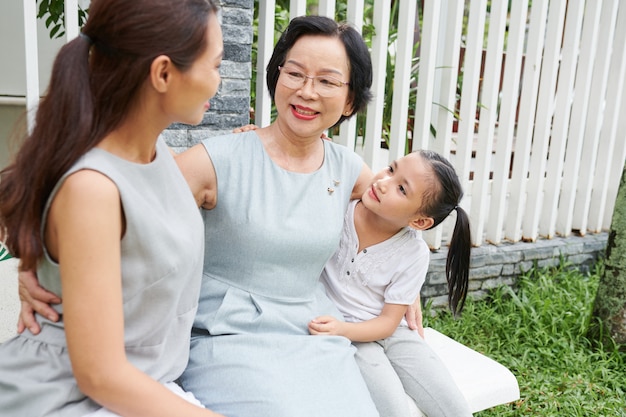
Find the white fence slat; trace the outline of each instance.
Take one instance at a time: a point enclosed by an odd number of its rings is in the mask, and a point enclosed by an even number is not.
[[[612,218],[616,199],[620,182],[626,159],[626,142],[622,132],[626,131],[626,117],[618,117],[617,124],[618,125],[617,132],[621,132],[615,140],[615,145],[611,162],[611,174],[608,180],[607,200],[604,211],[603,229],[608,230],[611,226]],[[626,94],[626,82],[624,82],[622,87],[621,94],[623,98]],[[622,113],[626,107],[626,103],[622,100],[619,111]]]
[[[290,0],[290,7],[289,5],[290,20],[291,20],[296,17],[306,15],[307,9],[307,4],[306,0]],[[258,22],[261,22],[260,18]]]
[[[458,74],[459,55],[464,5],[462,1],[454,0],[441,0],[441,15],[444,21],[439,25],[439,48],[437,60],[438,69],[436,72],[435,85],[440,87],[435,89],[434,101],[441,106],[436,107],[432,115],[433,123],[437,132],[437,139],[431,139],[428,148],[446,156],[450,154],[451,142],[451,129],[454,116],[448,109],[453,109],[456,101],[456,85]],[[450,222],[445,222],[436,228],[423,233],[424,239],[432,249],[440,249],[444,228],[449,228]]]
[[[39,101],[39,79],[38,70],[39,68],[38,57],[36,7],[36,1],[23,1],[24,19],[25,51],[26,94],[27,126],[29,133],[34,128],[36,107]]]
[[[479,88],[481,80],[481,68],[485,28],[486,6],[486,0],[480,0],[471,2],[469,11],[463,69],[463,85],[460,104],[455,161],[456,169],[464,190],[470,191],[470,172],[472,168],[472,154],[474,142],[476,117]]]
[[[333,0],[320,0],[319,3],[318,7],[318,11],[319,15],[329,17],[333,19],[335,18],[335,3],[337,3]]]
[[[366,136],[364,140],[364,161],[376,172],[382,168],[386,162],[381,156],[380,148],[385,87],[387,52],[387,42],[389,31],[390,7],[390,0],[381,0],[374,3],[374,22],[376,33],[372,40],[372,48],[371,52],[373,68],[373,78],[372,91],[375,99],[369,104],[367,109]]]
[[[272,105],[266,81],[266,67],[273,51],[274,43],[274,36],[275,18],[274,14],[275,4],[275,0],[267,0],[260,5],[259,14],[259,22],[265,22],[258,26],[257,76],[256,89],[255,118],[255,124],[259,126],[268,126],[271,121],[271,107]]]
[[[356,115],[350,119],[341,124],[339,133],[335,140],[336,142],[346,146],[351,149],[355,149],[356,144],[357,126]],[[347,6],[347,22],[354,26],[356,30],[362,33],[363,18],[364,10],[364,0],[349,0]]]
[[[540,71],[541,66],[548,5],[548,0],[534,1],[532,3],[526,55],[523,76],[523,81],[518,122],[517,134],[514,151],[513,169],[510,187],[508,219],[505,225],[505,237],[515,243],[521,239],[521,224],[526,201],[526,184],[533,130]]]
[[[578,54],[582,29],[584,3],[577,1],[567,2],[566,20],[564,32],[561,64],[559,69],[554,116],[552,123],[552,130],[543,196],[543,204],[539,222],[539,234],[548,238],[555,237],[556,219],[565,153],[568,137],[568,128],[574,94],[574,86]]]
[[[537,240],[539,219],[543,200],[543,189],[550,138],[551,126],[555,105],[555,94],[562,41],[566,4],[566,0],[552,0],[549,5],[548,16],[541,71],[534,130],[531,151],[527,189],[527,197],[524,214],[522,220],[522,235],[524,241],[533,241]]]
[[[582,147],[589,101],[594,62],[596,51],[602,5],[603,0],[587,1],[585,5],[581,42],[576,75],[574,98],[568,133],[568,140],[566,149],[556,227],[556,232],[562,236],[568,236],[571,232],[573,217],[573,211],[579,174],[580,161],[582,157]]]
[[[474,245],[482,244],[483,237],[497,245],[505,238],[512,241],[569,235],[574,227],[582,234],[610,228],[619,183],[626,160],[626,119],[624,115],[626,88],[626,3],[622,0],[518,0],[491,2],[490,12],[486,10],[487,0],[399,1],[398,39],[391,48],[396,64],[394,74],[386,74],[391,0],[376,0],[373,4],[373,23],[376,35],[372,41],[371,57],[374,67],[373,100],[367,108],[364,160],[376,171],[405,153],[414,23],[417,7],[422,7],[420,50],[413,141],[413,149],[431,149],[451,158],[467,194],[460,204],[469,212]],[[265,81],[266,66],[274,46],[276,0],[254,2],[259,11],[256,103],[256,124],[267,125],[271,122],[271,103]],[[24,1],[27,127],[32,130],[40,89],[37,35],[36,1]],[[289,0],[290,17],[307,14],[307,4],[316,3],[318,14],[336,18],[337,0]],[[65,35],[68,41],[78,35],[78,0],[65,0]],[[430,248],[438,250],[454,225],[454,214],[437,228],[423,234]],[[380,148],[385,94],[392,94],[390,150]],[[364,22],[365,0],[347,0],[347,20],[361,32]],[[334,140],[351,148],[356,147],[356,116],[341,126]],[[460,44],[464,38],[463,90],[457,91]],[[460,98],[458,134],[451,132],[458,91]],[[490,24],[484,65],[482,47],[486,19]],[[503,35],[508,18],[507,54],[503,54]],[[393,91],[384,91],[386,76],[394,79]],[[463,13],[468,10],[467,33],[463,34]],[[480,106],[478,131],[475,135],[476,105]]]
[[[433,110],[433,97],[436,69],[436,59],[438,47],[438,30],[437,30],[441,9],[439,5],[432,1],[426,1],[424,4],[421,33],[420,56],[418,74],[418,85],[415,108],[420,110],[415,112],[413,146],[412,150],[427,149],[430,141],[430,122]]]
[[[79,31],[78,18],[78,0],[64,0],[65,27],[65,35],[68,42],[78,36]]]
[[[614,37],[618,0],[604,0],[600,20],[600,30],[598,40],[598,46],[594,66],[591,90],[589,98],[589,106],[583,144],[583,157],[581,161],[580,170],[581,174],[579,179],[574,209],[572,226],[584,235],[586,232],[594,170],[597,154],[600,131],[602,123],[604,105],[610,60],[610,50],[605,46],[610,44]]]
[[[472,203],[470,213],[472,220],[470,225],[473,244],[477,247],[483,243],[484,227],[488,214],[490,187],[490,182],[491,161],[498,107],[504,40],[504,35],[507,23],[507,2],[492,2],[489,22],[488,43],[483,80],[483,86],[480,100],[482,105],[480,109],[480,119],[476,152],[476,166],[474,172],[474,178],[472,190]]]
[[[612,53],[607,85],[606,103],[604,107],[604,116],[600,133],[598,154],[591,196],[587,228],[592,232],[600,232],[602,228],[609,191],[610,178],[612,175],[618,177],[617,172],[611,171],[613,154],[615,156],[616,140],[624,141],[622,134],[617,140],[618,124],[622,109],[623,100],[622,95],[614,93],[623,90],[626,67],[626,8],[622,5],[617,12],[617,20],[614,39],[610,42],[614,45]]]
[[[393,82],[394,83],[392,105],[390,135],[389,156],[390,162],[403,156],[405,153],[407,133],[408,106],[409,102],[411,70],[413,54],[413,35],[417,4],[413,1],[404,1],[399,4],[398,28],[395,55],[395,66]]]
[[[503,227],[506,211],[507,194],[515,129],[520,88],[520,81],[521,69],[528,11],[528,0],[512,0],[505,63],[504,68],[502,92],[496,147],[493,163],[494,175],[492,185],[491,203],[489,209],[490,220],[486,228],[486,240],[491,243],[498,244],[502,241]]]

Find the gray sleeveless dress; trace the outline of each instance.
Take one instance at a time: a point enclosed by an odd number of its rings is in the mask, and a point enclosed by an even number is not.
[[[308,174],[289,172],[276,165],[266,154],[256,132],[207,139],[203,143],[213,162],[219,183],[217,207],[204,213],[206,230],[205,263],[199,307],[192,333],[190,363],[180,379],[184,389],[193,393],[208,408],[230,417],[370,417],[378,415],[354,359],[354,349],[347,338],[309,335],[306,323],[323,313],[342,316],[326,296],[318,280],[324,265],[338,245],[345,210],[363,163],[359,157],[347,148],[324,141],[325,156],[323,165],[315,172]]]
[[[129,360],[141,370],[162,383],[174,381],[184,369],[188,361],[190,328],[196,312],[201,275],[204,242],[202,220],[189,188],[165,144],[159,138],[156,159],[147,165],[135,164],[98,149],[92,149],[71,168],[59,182],[48,203],[52,200],[59,186],[68,175],[84,168],[98,171],[109,177],[118,186],[126,220],[126,232],[121,241],[121,249],[126,353]],[[0,416],[61,416],[66,417],[79,416],[101,408],[79,391],[72,373],[66,346],[63,320],[54,324],[38,316],[42,331],[37,337],[27,332],[0,345]],[[42,286],[62,297],[58,264],[45,255],[38,269],[39,280]],[[63,314],[63,305],[58,305],[57,311]]]

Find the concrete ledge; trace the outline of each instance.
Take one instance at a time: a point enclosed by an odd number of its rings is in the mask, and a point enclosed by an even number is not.
[[[604,257],[608,238],[607,232],[582,236],[556,237],[552,239],[540,239],[535,242],[504,243],[500,245],[487,244],[472,249],[470,271],[469,294],[475,299],[480,299],[487,295],[490,290],[502,285],[515,286],[518,276],[530,270],[535,264],[539,267],[555,267],[559,265],[562,259],[570,263],[571,267],[586,271],[599,259]],[[445,264],[448,251],[446,247],[431,254],[431,261],[425,283],[421,293],[423,302],[430,299],[434,307],[447,307],[447,286],[445,274]]]

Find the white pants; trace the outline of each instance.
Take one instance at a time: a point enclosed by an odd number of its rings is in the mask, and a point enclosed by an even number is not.
[[[189,402],[198,406],[204,408],[204,407],[194,396],[191,392],[185,392],[177,383],[171,382],[164,385],[164,386],[177,395],[181,397]],[[102,408],[94,412],[85,415],[82,417],[120,417],[119,415],[112,412],[104,408]]]
[[[468,417],[472,414],[466,401],[442,361],[418,333],[406,327],[399,327],[390,337],[374,342],[354,342],[357,349],[355,357],[381,417],[405,417],[411,415],[406,398],[405,392],[414,400],[420,410],[429,417]]]

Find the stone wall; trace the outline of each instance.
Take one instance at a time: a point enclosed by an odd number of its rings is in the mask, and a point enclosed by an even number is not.
[[[504,244],[496,246],[488,244],[472,249],[471,257],[469,290],[471,298],[483,298],[490,290],[502,285],[515,286],[517,277],[530,269],[535,265],[539,267],[549,267],[558,266],[562,260],[572,266],[586,272],[599,259],[604,257],[609,233],[600,233],[583,236],[572,236],[564,238],[542,239],[532,242],[523,242]],[[421,293],[424,302],[431,298],[433,307],[442,307],[447,306],[447,287],[445,273],[447,250],[445,248],[431,255],[431,262],[425,283]]]
[[[224,55],[220,71],[222,79],[220,87],[215,97],[210,101],[211,107],[205,114],[201,123],[196,126],[192,126],[181,124],[172,124],[163,134],[164,139],[176,152],[180,152],[197,143],[204,138],[231,132],[233,128],[249,124],[250,94],[250,82],[252,73],[251,54],[253,38],[253,0],[222,0],[220,16],[224,42]]]

